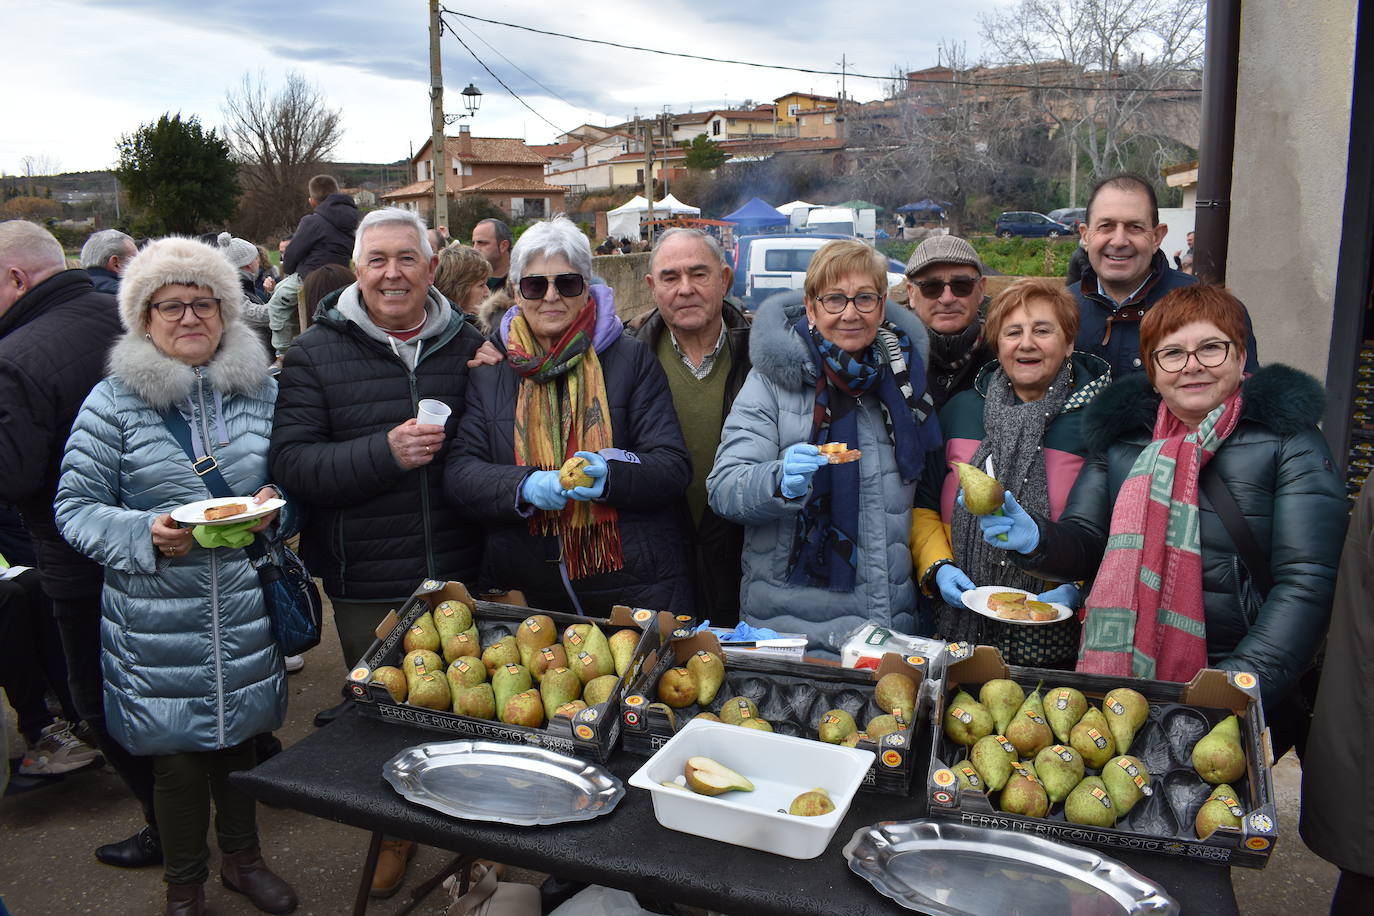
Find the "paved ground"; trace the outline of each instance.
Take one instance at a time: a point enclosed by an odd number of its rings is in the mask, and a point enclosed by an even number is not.
[[[136,805],[110,770],[73,773],[37,790],[0,799],[0,897],[14,916],[97,913],[113,916],[160,913],[165,896],[159,868],[127,872],[101,865],[91,853],[96,845],[126,837],[139,826]],[[294,885],[303,901],[302,914],[348,914],[368,837],[359,830],[291,811],[259,806],[260,833],[268,862]],[[1233,869],[1233,879],[1242,913],[1248,916],[1293,916],[1325,912],[1337,871],[1307,850],[1296,835],[1300,768],[1291,754],[1276,767],[1275,784],[1279,800],[1281,840],[1268,867],[1263,870]],[[290,678],[291,697],[287,723],[277,734],[288,746],[311,731],[314,713],[338,701],[344,666],[332,628],[326,632],[324,643],[307,656],[306,669]],[[450,857],[440,850],[422,849],[415,859],[403,895],[374,904],[370,911],[382,914],[398,911],[408,889],[439,869]],[[218,885],[216,857],[206,892],[210,910],[220,916],[258,912],[244,899]],[[429,916],[443,912],[438,894],[415,912]],[[521,872],[511,876],[537,882],[542,876]]]

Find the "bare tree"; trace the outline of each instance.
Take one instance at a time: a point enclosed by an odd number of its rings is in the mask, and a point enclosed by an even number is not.
[[[1163,143],[1173,139],[1196,146],[1199,73],[1202,61],[1205,24],[1205,0],[1022,0],[1014,5],[981,18],[983,40],[1001,64],[1023,67],[1019,82],[1034,87],[1024,96],[1089,160],[1092,181],[1122,169],[1131,152],[1125,148],[1131,138],[1148,138]]]
[[[28,196],[35,196],[34,181],[35,177],[50,176],[57,174],[60,168],[59,160],[45,154],[39,155],[26,155],[21,160],[27,182]]]
[[[311,176],[319,172],[342,138],[341,111],[329,108],[322,91],[296,71],[288,73],[285,84],[274,93],[269,90],[264,74],[245,74],[239,86],[228,93],[224,110],[226,121],[225,134],[241,172],[240,181],[245,191],[236,223],[251,239],[289,231],[308,208],[306,186]]]

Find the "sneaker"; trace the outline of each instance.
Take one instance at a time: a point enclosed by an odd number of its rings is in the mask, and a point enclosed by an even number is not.
[[[289,673],[295,673],[301,671],[304,667],[304,658],[300,655],[289,655],[284,657],[285,670]]]
[[[43,729],[41,738],[25,755],[19,769],[20,775],[56,775],[79,769],[95,763],[101,759],[100,753],[74,736],[68,723],[59,720]]]

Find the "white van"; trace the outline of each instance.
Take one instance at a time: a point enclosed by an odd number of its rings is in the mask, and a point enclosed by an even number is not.
[[[741,297],[747,309],[753,310],[768,296],[780,291],[803,289],[807,270],[812,257],[825,244],[843,236],[838,234],[818,235],[802,234],[797,235],[761,236],[740,239],[741,245],[736,257],[737,283],[742,280]],[[903,272],[893,269],[897,264],[889,259],[888,286],[904,280]]]

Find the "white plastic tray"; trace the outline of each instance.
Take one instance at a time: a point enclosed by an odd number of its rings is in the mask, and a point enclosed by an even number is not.
[[[835,833],[874,758],[873,752],[703,720],[693,720],[674,736],[628,780],[631,786],[651,791],[658,823],[671,829],[798,859],[810,859],[822,853]],[[698,755],[709,757],[749,778],[755,784],[754,792],[730,792],[716,797],[699,795],[686,788],[661,785],[682,775],[687,758]],[[799,817],[785,813],[794,797],[818,786],[827,790],[837,809],[818,817]]]

